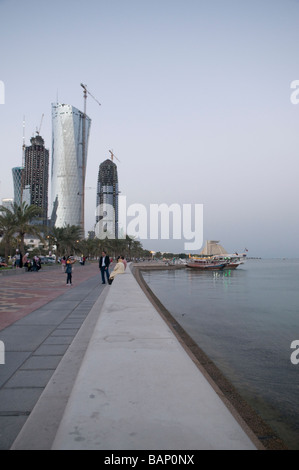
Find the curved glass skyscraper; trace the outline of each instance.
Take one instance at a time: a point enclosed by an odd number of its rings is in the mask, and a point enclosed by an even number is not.
[[[71,105],[61,104],[52,104],[52,153],[51,187],[52,209],[53,207],[52,220],[57,227],[63,227],[69,224],[79,226],[84,230],[84,192],[87,157],[88,142],[91,119],[83,113]]]
[[[13,168],[12,169],[13,182],[14,194],[14,202],[18,205],[20,205],[22,201],[22,181],[24,169],[23,167],[15,167]]]

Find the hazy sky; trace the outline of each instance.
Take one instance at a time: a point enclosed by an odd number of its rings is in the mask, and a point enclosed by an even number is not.
[[[86,231],[93,228],[95,218],[96,186],[99,164],[110,156],[110,148],[118,158],[118,171],[121,194],[126,196],[128,205],[139,203],[149,208],[149,204],[204,204],[203,238],[218,240],[229,251],[248,249],[251,256],[272,257],[299,257],[298,179],[299,171],[299,106],[291,102],[291,82],[299,79],[299,0],[87,0],[83,1],[71,0],[0,0],[0,80],[5,84],[5,103],[0,105],[0,145],[1,167],[0,199],[13,196],[12,168],[22,164],[23,115],[26,121],[25,136],[27,146],[39,125],[43,114],[41,133],[51,154],[51,103],[57,101],[73,105],[83,111],[83,81],[101,106],[88,94],[87,113],[92,120],[88,154],[86,188]],[[185,240],[164,241],[142,240],[144,248],[168,251],[182,251]]]

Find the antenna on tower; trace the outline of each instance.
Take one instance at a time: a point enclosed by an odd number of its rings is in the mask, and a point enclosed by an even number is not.
[[[20,201],[22,205],[23,199],[23,194],[25,171],[25,115],[23,118],[23,134],[22,153],[22,161],[21,176],[21,180],[20,197]]]
[[[24,169],[25,165],[25,115],[23,118],[23,136],[22,153],[22,166]]]

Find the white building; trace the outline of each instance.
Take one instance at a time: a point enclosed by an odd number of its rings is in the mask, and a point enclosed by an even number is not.
[[[8,209],[12,209],[14,200],[10,198],[3,198],[2,201],[2,206]]]
[[[71,105],[61,104],[52,104],[52,153],[51,187],[52,209],[53,207],[52,220],[57,227],[63,227],[69,224],[79,226],[84,230],[84,191],[87,157],[87,151],[89,134],[91,121],[89,117]]]

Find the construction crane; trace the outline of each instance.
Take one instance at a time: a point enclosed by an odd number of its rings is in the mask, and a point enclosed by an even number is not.
[[[80,84],[83,89],[84,89],[84,98],[86,98],[86,96],[85,95],[88,93],[101,107],[101,103],[99,103],[99,101],[91,94],[87,88],[87,85],[85,85],[81,83],[82,84]]]
[[[40,132],[41,128],[44,115],[45,114],[42,114],[40,123],[39,130],[36,129],[36,134],[39,135],[40,135]]]
[[[111,155],[111,159],[113,162],[113,158],[116,158],[120,163],[120,161],[113,152],[114,151],[109,150],[109,151]]]
[[[82,133],[83,131],[82,146],[82,197],[81,195],[82,199],[81,222],[81,226],[83,234],[83,238],[85,235],[84,225],[85,217],[84,213],[85,197],[85,182],[86,160],[85,140],[86,132],[86,107],[87,93],[100,105],[102,104],[87,90],[87,86],[82,83],[80,84],[84,91],[84,105],[83,124]]]

